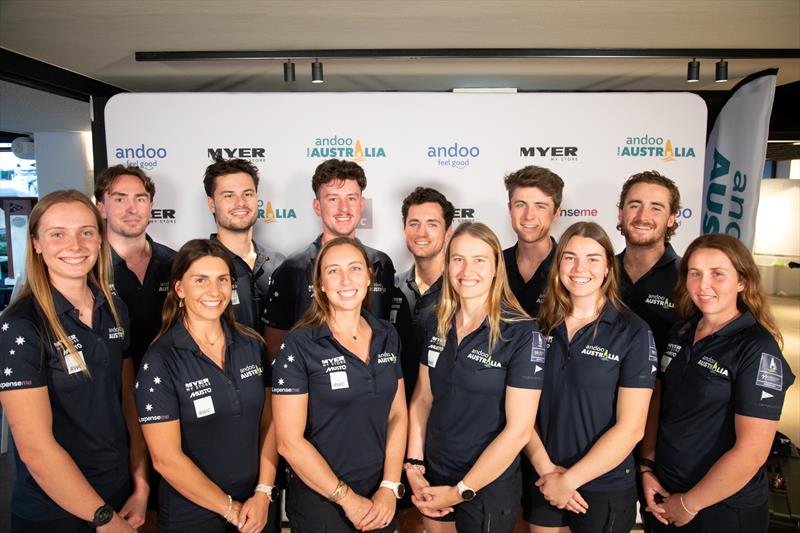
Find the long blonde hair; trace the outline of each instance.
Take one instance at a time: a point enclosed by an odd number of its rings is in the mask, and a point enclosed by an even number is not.
[[[500,333],[500,322],[515,322],[530,319],[518,302],[507,283],[507,273],[503,256],[503,251],[498,239],[489,227],[482,223],[476,222],[464,222],[457,227],[447,245],[445,255],[445,270],[440,298],[437,309],[437,335],[443,344],[451,328],[453,318],[460,309],[460,300],[447,271],[450,260],[452,244],[459,236],[467,235],[480,240],[490,246],[495,263],[496,271],[489,292],[486,303],[486,308],[490,331],[489,338],[489,353],[491,353],[499,340],[503,340]]]
[[[27,297],[32,297],[43,314],[46,335],[51,336],[64,348],[55,352],[66,367],[64,350],[71,355],[86,376],[91,376],[90,372],[58,318],[53,297],[48,268],[41,255],[35,251],[34,243],[38,238],[39,225],[42,217],[52,206],[64,203],[80,203],[91,211],[95,218],[101,242],[98,258],[88,274],[87,283],[96,286],[105,297],[117,327],[122,326],[109,288],[112,268],[110,248],[105,238],[105,224],[97,208],[86,195],[76,190],[54,191],[43,197],[33,208],[29,218],[26,259],[26,277],[25,282],[17,297],[8,308],[17,304]]]
[[[679,278],[675,293],[675,305],[678,316],[684,319],[688,319],[697,314],[699,310],[692,300],[686,287],[689,261],[693,253],[700,249],[715,249],[721,251],[728,257],[744,286],[744,290],[737,294],[737,309],[742,312],[749,310],[753,315],[756,321],[768,331],[783,350],[783,337],[771,312],[767,298],[762,288],[760,274],[750,251],[736,238],[729,235],[718,233],[712,233],[703,235],[695,239],[686,250],[679,267]]]
[[[589,238],[595,241],[603,248],[608,269],[608,273],[601,286],[602,293],[607,303],[620,312],[625,308],[619,296],[619,269],[614,252],[613,246],[607,234],[602,227],[593,222],[577,222],[569,227],[562,235],[555,252],[552,267],[548,278],[546,292],[537,316],[538,325],[543,334],[550,335],[553,329],[563,322],[573,309],[572,301],[569,293],[562,282],[559,275],[559,268],[567,246],[571,238],[577,236]]]
[[[324,258],[331,249],[337,246],[348,245],[357,249],[363,258],[369,274],[369,287],[373,285],[374,277],[368,255],[365,248],[359,241],[346,237],[337,237],[327,242],[318,253],[314,263],[312,279],[312,303],[295,325],[292,330],[302,327],[316,328],[325,323],[331,318],[331,308],[326,293],[322,291],[322,263]],[[363,302],[361,308],[368,307],[371,300],[371,292],[369,288]]]

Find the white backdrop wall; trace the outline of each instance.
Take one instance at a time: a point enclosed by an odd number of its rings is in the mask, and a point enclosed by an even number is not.
[[[506,94],[384,93],[285,94],[279,93],[139,93],[115,95],[105,108],[109,164],[137,165],[147,170],[156,182],[157,190],[150,233],[155,239],[177,248],[188,239],[206,236],[215,229],[202,186],[203,169],[212,162],[209,150],[221,150],[224,157],[247,157],[259,167],[262,181],[258,191],[262,210],[254,238],[287,254],[308,244],[322,229],[312,210],[311,177],[317,164],[333,156],[357,161],[365,170],[369,182],[365,193],[368,203],[358,234],[361,241],[390,253],[399,271],[412,263],[404,245],[400,209],[402,199],[418,184],[440,189],[458,208],[457,218],[483,221],[496,231],[504,247],[516,242],[508,218],[503,176],[528,164],[547,166],[566,181],[561,217],[553,228],[556,238],[573,222],[584,219],[603,224],[619,251],[624,243],[616,229],[618,192],[625,178],[634,173],[655,168],[678,182],[682,196],[681,226],[672,242],[680,254],[699,231],[707,108],[701,98],[688,93],[550,93]]]

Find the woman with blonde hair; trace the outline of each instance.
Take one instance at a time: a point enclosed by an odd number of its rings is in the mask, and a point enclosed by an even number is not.
[[[130,532],[143,524],[148,494],[145,451],[132,398],[134,365],[125,353],[128,344],[126,306],[109,292],[110,250],[104,239],[104,223],[97,209],[85,195],[74,190],[52,192],[41,199],[31,211],[27,237],[26,282],[16,300],[0,315],[0,401],[11,428],[16,448],[17,473],[11,502],[11,526],[14,533],[55,531],[76,532],[94,528],[101,532]]]
[[[577,222],[564,231],[556,251],[545,298],[539,310],[538,324],[547,339],[547,363],[544,374],[544,388],[537,420],[537,430],[525,451],[538,477],[535,486],[524,487],[523,516],[532,532],[614,533],[630,531],[635,521],[636,501],[633,450],[643,435],[648,406],[655,378],[656,350],[652,334],[646,324],[622,304],[619,297],[617,265],[612,244],[604,230],[595,222]]]
[[[156,469],[162,477],[159,493],[158,529],[163,532],[220,533],[231,532],[254,533],[261,532],[268,520],[278,520],[274,485],[277,457],[270,407],[270,370],[263,341],[257,333],[236,321],[231,303],[232,285],[232,266],[229,254],[217,241],[195,238],[181,247],[174,259],[168,292],[163,309],[161,330],[143,358],[135,386],[139,419]]]
[[[312,279],[313,295],[312,305],[284,341],[273,365],[273,406],[279,451],[291,468],[287,493],[287,509],[293,533],[348,533],[358,531],[394,532],[397,500],[403,497],[404,487],[400,482],[407,423],[405,395],[401,369],[399,335],[387,321],[375,318],[365,307],[373,276],[366,250],[358,241],[344,237],[329,240],[317,255]]]
[[[413,492],[412,501],[422,511],[426,532],[470,531],[511,532],[514,528],[521,488],[519,453],[530,439],[540,394],[545,357],[544,340],[533,322],[522,309],[508,287],[502,248],[493,232],[482,223],[463,223],[455,230],[446,250],[446,269],[437,315],[428,323],[427,351],[421,355],[419,378],[411,401],[407,458],[404,467]]]
[[[787,390],[794,381],[794,376],[781,352],[782,336],[770,312],[757,267],[749,250],[736,238],[722,234],[708,234],[695,239],[686,250],[679,271],[679,283],[676,289],[676,311],[683,320],[674,326],[660,361],[658,383],[651,407],[640,463],[643,489],[649,510],[657,518],[656,531],[719,531],[746,533],[766,532],[768,527],[767,479],[762,467],[769,454]]]

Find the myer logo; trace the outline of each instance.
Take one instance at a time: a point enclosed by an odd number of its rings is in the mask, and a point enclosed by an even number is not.
[[[243,159],[248,160],[251,162],[266,162],[266,148],[262,147],[223,147],[221,148],[208,148],[207,151],[208,158],[213,159]]]
[[[467,221],[475,221],[475,208],[461,207],[455,209],[454,217],[453,222],[457,224]]]
[[[522,146],[519,153],[520,157],[535,157],[552,161],[577,161],[578,147],[574,146]]]
[[[176,223],[176,210],[171,208],[162,208],[158,209],[151,209],[151,223],[155,222],[160,223],[167,223],[172,224]]]
[[[605,348],[594,345],[587,345],[581,352],[581,354],[587,355],[608,361],[614,361],[619,362],[619,355],[611,353]]]

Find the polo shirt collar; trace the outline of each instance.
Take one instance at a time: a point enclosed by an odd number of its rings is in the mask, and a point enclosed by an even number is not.
[[[404,281],[409,288],[410,288],[419,296],[423,296],[416,282],[415,273],[415,265],[412,265],[410,269],[407,272]],[[443,275],[440,275],[437,279],[428,289],[425,294],[432,293],[440,291],[443,281]]]
[[[670,243],[666,241],[665,245],[665,249],[662,255],[659,259],[653,266],[650,271],[664,267],[669,265],[680,258],[674,250]],[[624,260],[626,249],[623,249],[623,251],[617,255],[617,257],[621,265],[624,265]],[[623,272],[627,276],[625,272],[623,267]]]
[[[254,265],[253,271],[257,270],[259,266],[270,259],[263,248],[255,241],[251,240],[252,243],[257,256]],[[241,260],[239,256],[226,247],[218,238],[218,233],[211,233],[209,239],[216,242],[225,249],[225,250],[234,261],[237,258]]]
[[[70,303],[64,295],[54,287],[51,287],[51,292],[56,312],[59,316],[70,312],[75,309],[72,303]],[[96,310],[102,306],[106,301],[104,294],[98,287],[90,283],[89,287],[92,293],[94,300],[93,310]]]
[[[717,336],[731,337],[745,329],[753,326],[757,323],[754,317],[750,311],[746,310],[741,315],[713,334]],[[689,322],[692,330],[695,330],[702,316],[700,313],[692,317]]]
[[[546,273],[550,272],[550,265],[552,264],[557,246],[557,242],[553,236],[550,236],[551,248],[548,254],[539,266],[531,279],[534,279],[539,272]],[[519,241],[517,241],[512,248],[511,258],[514,260],[505,266],[507,270],[512,270],[521,277],[516,260]]]
[[[313,328],[311,332],[312,339],[316,342],[325,338],[333,338],[333,334],[329,328],[327,321],[322,323],[319,327]],[[367,310],[362,307],[361,316],[365,318],[373,332],[373,340],[374,342],[376,329],[379,325],[378,320]]]

